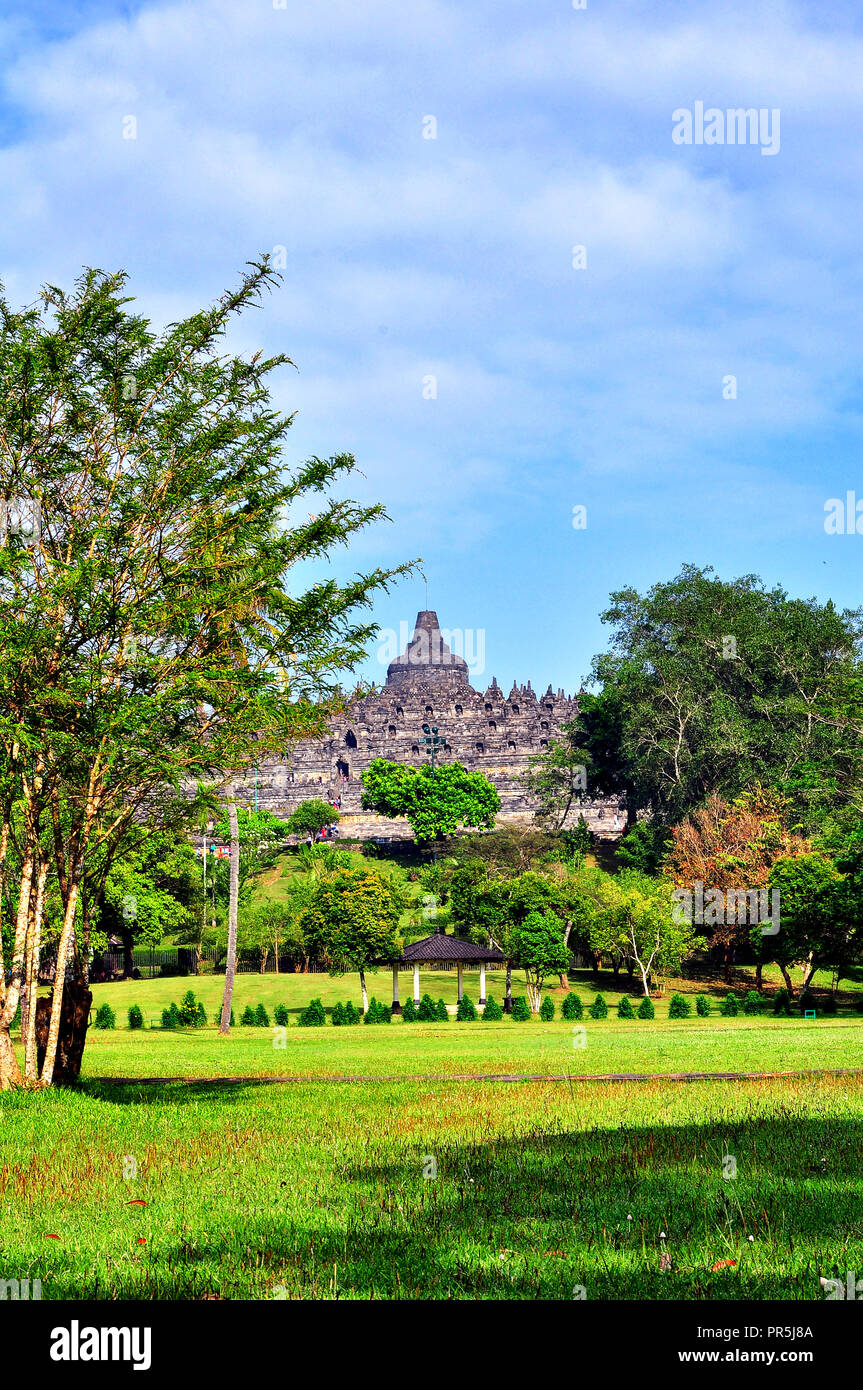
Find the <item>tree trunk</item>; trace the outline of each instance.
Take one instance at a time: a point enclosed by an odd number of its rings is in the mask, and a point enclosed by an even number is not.
[[[230,884],[226,972],[222,1011],[219,1030],[221,1035],[229,1035],[233,992],[237,958],[237,936],[239,881],[239,837],[237,807],[233,799],[229,802],[230,852]]]
[[[781,972],[790,997],[794,998],[794,987],[790,976],[786,966],[781,963],[779,967]]]
[[[763,963],[759,960],[756,966],[756,973],[755,988],[761,994],[763,985],[762,979],[763,967]]]
[[[33,857],[28,853],[22,866],[10,977],[0,1015],[0,1092],[21,1084],[20,1069],[12,1047],[10,1032],[12,1023],[18,1009],[26,962],[27,925],[29,918],[29,905],[32,889]]]
[[[504,1006],[504,1013],[511,1014],[512,1010],[512,1000],[511,983],[512,969],[510,961],[507,959],[506,968],[506,988]]]
[[[369,1004],[364,970],[360,968],[359,973],[362,997],[363,1009],[364,1015],[368,1010]]]
[[[74,927],[79,889],[79,870],[76,866],[74,878],[70,878],[64,921],[57,952],[56,972],[51,1001],[51,1013],[45,1057],[41,1077],[42,1086],[51,1086],[57,1054],[66,969],[74,935]]]
[[[46,883],[49,865],[43,862],[38,869],[35,899],[31,896],[32,909],[29,925],[30,938],[27,951],[26,978],[26,990],[27,1004],[26,1021],[22,1010],[22,1039],[25,1049],[25,1079],[34,1082],[38,1079],[36,1036],[36,1020],[39,959],[41,940],[41,931]]]
[[[122,941],[123,957],[123,980],[131,980],[133,977],[134,963],[133,956],[133,935],[131,930],[127,925],[123,924],[119,929]]]
[[[21,1073],[8,1028],[2,1028],[0,1032],[0,1091],[8,1090],[20,1086],[22,1081]]]
[[[93,994],[88,987],[77,982],[68,983],[63,994],[58,1042],[53,1077],[54,1083],[67,1083],[77,1081],[80,1073]],[[44,1062],[50,1027],[51,1005],[47,997],[38,1000],[33,1011],[34,1037],[37,1064]]]

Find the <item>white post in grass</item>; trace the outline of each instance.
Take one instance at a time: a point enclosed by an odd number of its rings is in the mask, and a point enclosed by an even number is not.
[[[391,1014],[401,1014],[401,1006],[399,1000],[399,970],[397,964],[392,967],[393,983],[393,992]]]
[[[479,1003],[484,1006],[486,1002],[486,980],[485,961],[480,961],[480,994]]]
[[[463,993],[463,966],[461,962],[458,962],[457,967],[458,995],[458,1001],[461,1002]]]
[[[413,995],[415,1004],[419,1006],[420,1000],[420,977],[419,964],[415,963],[413,969]]]

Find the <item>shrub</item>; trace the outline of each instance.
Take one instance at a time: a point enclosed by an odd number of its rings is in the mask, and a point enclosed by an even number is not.
[[[426,993],[422,996],[417,1012],[417,1020],[426,1022],[434,1021],[436,1017],[436,1005],[430,994]]]
[[[580,1020],[583,1016],[583,1004],[580,996],[570,991],[563,1001],[561,1010],[563,1018],[569,1020]]]
[[[822,1013],[829,1015],[836,1015],[837,1011],[837,1001],[834,994],[829,994],[822,1000]]]
[[[97,1010],[94,1027],[98,1029],[110,1030],[115,1029],[116,1021],[114,1012],[108,1003],[103,1003]]]
[[[555,1004],[552,998],[547,994],[541,1004],[539,1012],[540,1018],[544,1021],[553,1021],[555,1014]]]
[[[129,1029],[133,1030],[142,1029],[144,1025],[144,1021],[141,1008],[136,1003],[130,1007],[128,1014],[128,1023]]]
[[[275,1006],[273,1015],[275,1024],[279,1026],[288,1026],[289,1020],[289,1014],[286,1004],[280,1003]]]
[[[696,1012],[699,1017],[708,1017],[711,1012],[711,1002],[707,995],[702,994],[698,994],[695,1001],[696,1007]]]
[[[411,1023],[417,1021],[417,1007],[412,997],[409,996],[402,1007],[402,1021]]]
[[[246,1026],[255,1026],[255,1013],[251,1005],[247,1005],[244,1010],[241,1016],[241,1025]]]
[[[501,1021],[503,1017],[503,1012],[501,1007],[493,997],[489,996],[486,1003],[483,1015],[483,1021]]]
[[[221,1024],[221,1004],[216,1009],[213,1021],[217,1027]],[[230,1026],[235,1026],[235,1018],[233,1009],[232,1007],[230,1017]]]
[[[789,993],[786,987],[781,987],[776,993],[773,1000],[773,1011],[774,1015],[779,1015],[790,1016],[791,1008],[791,1001]]]
[[[196,1006],[197,1012],[196,1026],[206,1026],[207,1022],[205,1007],[202,1001],[198,1001]]]
[[[739,1014],[740,1008],[740,1001],[733,991],[727,994],[723,1000],[720,1009],[722,1016],[727,1017],[735,1017]]]
[[[161,1020],[163,1028],[173,1029],[178,1027],[180,1022],[179,1015],[179,1011],[175,1002],[172,1002],[168,1008],[163,1010]]]
[[[743,1001],[742,1007],[744,1015],[751,1016],[760,1015],[762,1008],[762,996],[754,989],[748,991]]]
[[[526,996],[515,996],[512,1001],[512,1011],[511,1016],[514,1021],[530,1021],[531,1015]]]
[[[351,1000],[345,1006],[345,1011],[344,1022],[346,1026],[358,1025],[361,1021],[361,1013]]]
[[[635,1011],[630,999],[627,995],[623,995],[618,1003],[617,1010],[618,1017],[624,1019],[633,1019],[635,1016]]]
[[[345,1022],[345,1005],[339,1000],[332,1009],[331,1019],[333,1026],[344,1026]]]
[[[669,1018],[674,1019],[688,1018],[691,1013],[691,1006],[689,1000],[683,995],[679,993],[674,993],[671,998],[669,1005]]]
[[[449,1015],[445,1001],[441,997],[434,1007],[435,1011],[434,1015],[435,1021],[445,1023],[449,1022]]]
[[[597,994],[588,1011],[591,1017],[596,1020],[607,1018],[608,1010],[606,1002],[601,994]]]
[[[639,1005],[637,1012],[637,1018],[643,1020],[651,1020],[655,1018],[655,1009],[652,1001],[649,996],[644,996]]]
[[[804,989],[798,999],[798,1004],[801,1014],[809,1010],[816,1010],[818,1002],[813,994],[809,989]]]
[[[478,1017],[477,1011],[475,1006],[470,998],[467,994],[463,994],[461,999],[458,1004],[456,1016],[457,1021],[476,1021]]]
[[[375,997],[372,997],[364,1019],[365,1024],[376,1024],[389,1023],[391,1019],[391,1015],[390,1011],[384,1003],[377,1001]]]
[[[257,1006],[255,1012],[255,1025],[259,1027],[270,1027],[270,1018],[267,1009],[261,1001]]]
[[[325,1011],[320,998],[314,998],[309,1003],[301,1012],[299,1018],[299,1026],[306,1027],[324,1026],[326,1021]]]

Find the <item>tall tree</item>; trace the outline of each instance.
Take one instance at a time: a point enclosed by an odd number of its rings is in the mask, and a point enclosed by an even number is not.
[[[364,1013],[369,1009],[365,972],[397,957],[402,949],[397,926],[407,900],[398,885],[368,866],[341,868],[320,878],[313,889],[310,903],[301,920],[305,938],[311,952],[327,960],[333,973],[359,972]]]

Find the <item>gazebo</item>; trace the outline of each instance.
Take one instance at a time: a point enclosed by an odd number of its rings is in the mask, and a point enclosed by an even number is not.
[[[486,979],[485,966],[490,963],[501,964],[507,959],[498,949],[480,946],[472,942],[438,931],[432,935],[410,943],[398,960],[392,963],[393,979],[392,1014],[401,1013],[401,1005],[399,1001],[399,972],[409,968],[413,969],[413,996],[415,1004],[420,1003],[420,969],[422,965],[456,964],[458,980],[458,1000],[461,1001],[463,993],[463,970],[466,965],[472,967],[478,964],[480,972],[480,1005],[486,1005]]]

